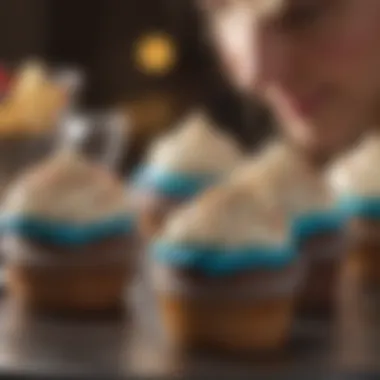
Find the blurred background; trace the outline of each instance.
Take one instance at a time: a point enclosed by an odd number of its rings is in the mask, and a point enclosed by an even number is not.
[[[24,60],[35,57],[41,58],[50,65],[63,64],[80,68],[85,73],[86,85],[82,100],[82,107],[99,108],[120,105],[127,110],[131,123],[133,141],[125,168],[135,164],[140,158],[149,142],[159,133],[172,126],[186,113],[197,107],[203,107],[219,126],[231,132],[244,147],[249,149],[270,131],[270,115],[262,107],[236,93],[222,74],[218,62],[208,41],[201,15],[196,9],[194,0],[98,0],[86,1],[64,0],[1,0],[0,5],[0,50],[4,65],[9,66],[17,65]]]
[[[38,71],[22,75],[10,92],[9,78],[27,61],[36,59],[46,63],[49,68],[62,67],[74,68],[84,75],[84,85],[80,97],[79,109],[91,112],[104,109],[121,108],[128,117],[127,137],[120,165],[120,174],[124,177],[138,165],[150,144],[158,135],[177,126],[180,120],[195,109],[202,108],[218,127],[228,132],[247,151],[253,151],[255,146],[273,132],[273,121],[271,113],[255,100],[247,98],[235,90],[224,74],[207,32],[201,12],[195,6],[195,0],[0,0],[0,148],[0,198],[13,177],[52,147],[51,138],[50,122],[65,108],[65,96]],[[11,367],[36,368],[42,364],[49,369],[61,368],[67,363],[73,364],[74,371],[82,368],[103,369],[106,373],[119,371],[120,351],[127,350],[126,368],[136,363],[138,372],[152,369],[156,374],[156,366],[167,366],[162,351],[156,349],[149,331],[143,331],[142,344],[148,346],[152,354],[139,347],[139,337],[135,330],[125,339],[126,332],[123,324],[99,326],[85,322],[81,325],[57,325],[13,318],[0,314],[0,366],[4,363]],[[281,371],[281,378],[290,367],[302,367],[308,375],[301,378],[310,378],[310,368],[320,368],[322,364],[333,362],[340,366],[367,368],[378,362],[377,340],[380,334],[372,325],[379,315],[376,304],[376,319],[369,311],[370,302],[352,285],[345,288],[348,296],[338,313],[342,321],[330,339],[330,330],[325,324],[313,323],[300,328],[302,334],[311,331],[312,345],[307,339],[294,345],[294,358],[290,364],[288,352],[276,365],[261,359],[259,365]],[[195,373],[207,373],[210,367],[215,368],[222,376],[231,363],[223,359],[224,364],[218,361],[208,364],[201,361],[199,368],[189,369]],[[258,364],[250,361],[245,368],[239,360],[236,366],[231,365],[234,376]],[[154,326],[156,316],[142,309],[142,326],[146,319]],[[136,352],[130,352],[124,341],[137,346]],[[182,375],[179,370],[170,368],[171,373]],[[140,307],[154,302],[143,300]],[[316,352],[321,348],[325,351],[317,357]],[[100,141],[106,136],[100,130]],[[53,109],[51,114],[42,108]]]

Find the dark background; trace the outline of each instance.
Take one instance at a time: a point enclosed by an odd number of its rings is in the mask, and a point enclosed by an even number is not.
[[[173,122],[194,106],[201,105],[205,107],[211,116],[225,128],[235,135],[244,146],[249,147],[269,132],[269,119],[266,111],[234,92],[221,72],[212,50],[205,37],[201,17],[194,6],[194,0],[12,0],[0,0],[0,49],[2,60],[13,64],[32,56],[42,57],[52,63],[61,63],[77,65],[86,71],[87,85],[83,100],[85,105],[89,107],[107,106],[122,102],[137,109],[136,113],[149,114],[152,103],[148,99],[159,99],[169,104],[173,112],[164,123]],[[132,51],[134,44],[139,37],[154,31],[164,31],[170,34],[177,43],[180,59],[175,69],[168,75],[158,78],[142,74],[134,65]]]

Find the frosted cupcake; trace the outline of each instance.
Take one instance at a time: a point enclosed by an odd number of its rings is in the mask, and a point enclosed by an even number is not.
[[[190,199],[231,172],[241,160],[242,154],[233,140],[213,126],[206,116],[201,113],[194,113],[188,117],[178,129],[157,141],[153,146],[144,165],[138,173],[135,180],[135,186],[141,208],[141,225],[144,235],[150,236],[159,230],[167,214],[185,201]]]
[[[350,257],[363,276],[364,280],[370,284],[380,284],[380,260],[379,256],[380,248],[380,172],[378,165],[380,158],[380,134],[370,134],[358,147],[341,158],[332,166],[329,177],[332,184],[339,198],[340,207],[347,219],[347,227],[349,239],[349,249],[351,253]]]
[[[70,152],[62,152],[26,172],[9,190],[2,212],[3,249],[10,290],[13,296],[25,304],[42,311],[80,312],[107,311],[122,306],[125,286],[131,281],[134,270],[134,249],[135,245],[132,212],[124,193],[122,185],[102,167],[90,163],[78,154]]]
[[[172,344],[181,349],[206,348],[238,352],[276,349],[284,345],[289,335],[292,321],[296,289],[301,277],[301,268],[287,239],[286,227],[283,216],[268,202],[259,189],[242,186],[228,186],[211,189],[170,217],[162,232],[153,244],[151,253],[154,288],[157,294],[160,311],[167,336]]]
[[[342,216],[336,208],[334,195],[322,172],[309,164],[300,156],[289,147],[280,143],[274,143],[265,149],[260,158],[261,177],[260,181],[266,190],[277,203],[279,208],[284,208],[289,222],[293,244],[305,260],[307,267],[304,283],[301,289],[300,308],[305,311],[318,312],[331,312],[335,304],[344,250],[342,228]]]

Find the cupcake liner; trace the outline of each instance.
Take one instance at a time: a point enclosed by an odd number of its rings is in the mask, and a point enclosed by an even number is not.
[[[132,285],[133,277],[133,270],[128,266],[112,265],[114,266],[90,267],[75,267],[75,268],[60,266],[46,268],[22,266],[11,266],[7,272],[7,286],[14,300],[26,310],[39,314],[60,317],[76,317],[90,319],[99,315],[116,316],[126,308],[125,299],[125,289]]]
[[[150,268],[154,290],[161,294],[167,294],[191,297],[217,299],[236,299],[241,298],[258,299],[274,297],[287,297],[295,293],[295,292],[302,282],[305,274],[305,267],[303,263],[299,262],[281,271],[264,272],[260,272],[260,277],[256,279],[252,278],[241,281],[235,281],[231,278],[218,278],[203,284],[195,279],[189,280],[178,275],[177,269],[154,263],[153,262]],[[251,276],[254,277],[255,273]]]
[[[324,211],[317,211],[301,214],[294,219],[291,228],[291,235],[294,244],[298,247],[309,239],[320,235],[332,233],[342,233],[345,216],[338,210],[326,210]]]
[[[63,247],[58,245],[42,243],[32,240],[13,235],[6,235],[1,242],[1,248],[5,262],[10,266],[43,267],[92,267],[114,265],[135,265],[137,258],[137,252],[139,248],[137,239],[133,236],[125,235],[121,235],[86,245],[68,246]]]
[[[380,249],[380,220],[371,219],[360,217],[350,217],[346,227],[347,240],[350,245],[350,252],[354,249],[357,250],[376,249]]]
[[[312,258],[313,261],[328,260],[339,260],[345,255],[348,250],[348,247],[346,247],[348,244],[344,236],[337,236],[337,239],[332,243],[325,244],[322,242],[314,248],[308,251],[308,255]]]
[[[168,197],[180,198],[184,198],[192,197],[211,185],[217,181],[212,175],[203,173],[179,173],[167,171],[163,169],[152,166],[146,166],[139,169],[134,175],[132,181],[137,189],[145,189],[149,190],[152,189],[158,193]]]

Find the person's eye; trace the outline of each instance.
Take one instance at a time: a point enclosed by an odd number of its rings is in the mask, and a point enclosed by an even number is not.
[[[283,29],[289,31],[296,31],[305,29],[313,26],[323,18],[328,10],[328,6],[324,3],[315,1],[311,2],[301,2],[296,5],[291,6],[283,12],[278,21],[278,25]]]

